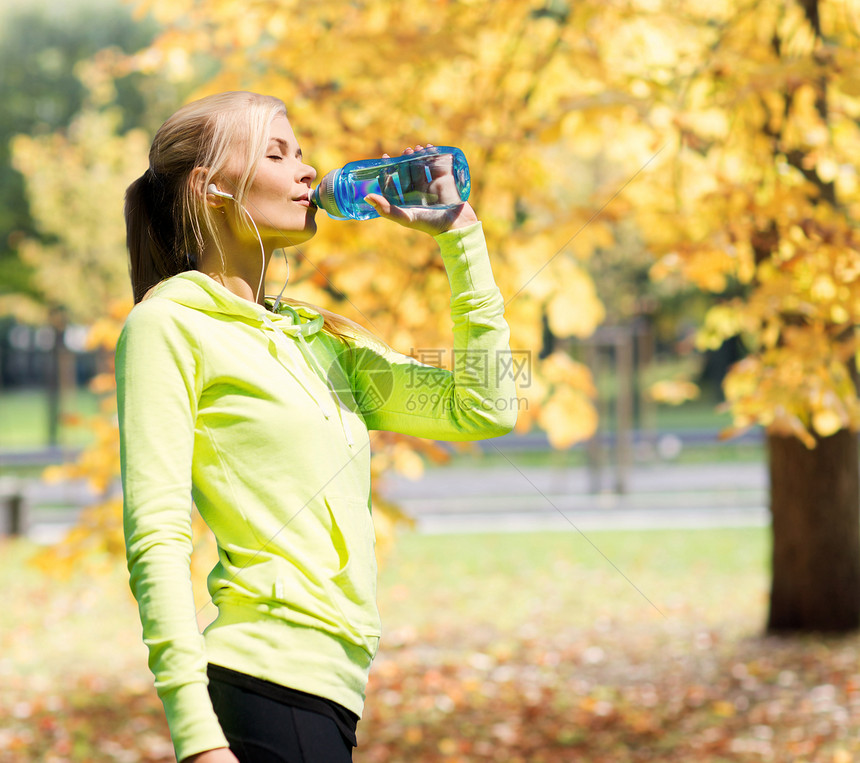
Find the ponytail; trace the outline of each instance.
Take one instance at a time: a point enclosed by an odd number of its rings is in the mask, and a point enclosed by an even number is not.
[[[176,274],[193,269],[194,260],[179,240],[175,223],[176,194],[150,168],[127,188],[125,198],[125,216],[131,280],[135,304],[140,302],[149,290],[162,280]]]

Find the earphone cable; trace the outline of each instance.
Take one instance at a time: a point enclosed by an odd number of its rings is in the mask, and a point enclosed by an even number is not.
[[[272,310],[273,312],[277,313],[279,305],[285,290],[288,284],[290,275],[290,267],[289,262],[285,248],[282,248],[282,252],[287,269],[287,275],[284,284],[275,301]]]
[[[255,299],[258,304],[263,285],[266,267],[265,251],[263,241],[255,222],[249,212],[241,202],[238,202],[243,211],[246,215],[254,228],[256,235],[260,244],[262,261],[261,268],[261,274]]]

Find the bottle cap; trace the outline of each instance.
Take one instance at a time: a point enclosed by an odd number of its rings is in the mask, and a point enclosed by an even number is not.
[[[342,171],[339,168],[331,171],[324,176],[314,192],[314,203],[325,211],[328,215],[334,219],[345,220],[350,218],[344,216],[337,203],[334,189],[336,181]]]

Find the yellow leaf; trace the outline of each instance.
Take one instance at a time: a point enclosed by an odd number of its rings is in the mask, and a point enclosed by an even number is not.
[[[392,455],[394,469],[405,476],[410,479],[416,480],[420,478],[424,471],[424,467],[423,462],[420,457],[410,446],[405,443],[397,443],[394,447]]]
[[[62,465],[53,465],[45,468],[42,473],[42,480],[49,484],[57,483],[69,477],[69,471],[67,467]]]
[[[575,336],[584,337],[590,336],[605,318],[605,308],[596,293],[592,279],[581,269],[577,267],[568,270],[565,275],[565,281],[547,306],[547,316],[551,330],[556,336],[563,337]]]
[[[725,340],[738,334],[742,328],[740,313],[737,306],[733,304],[718,305],[710,309],[706,316],[704,325],[696,335],[696,346],[698,350],[718,349]]]
[[[733,426],[722,429],[718,434],[718,440],[725,441],[739,436],[748,431],[749,427],[747,426]]]
[[[727,701],[721,700],[714,703],[712,707],[713,711],[717,716],[725,718],[733,717],[736,713],[736,709],[734,704]]]
[[[415,745],[421,742],[423,738],[423,733],[421,728],[416,726],[409,726],[404,733],[404,740],[411,745]]]
[[[777,412],[768,427],[768,432],[775,435],[789,437],[795,437],[801,441],[807,448],[812,449],[815,447],[815,439],[796,415],[790,414],[784,410]]]
[[[690,400],[696,399],[699,395],[700,391],[697,385],[689,381],[681,380],[663,380],[651,385],[648,391],[650,396],[654,401],[671,405],[679,405]]]
[[[724,291],[727,282],[726,275],[734,271],[736,263],[726,252],[715,248],[705,248],[690,255],[686,264],[686,277],[702,289],[718,293]]]
[[[103,373],[95,376],[90,382],[90,390],[97,394],[102,394],[113,391],[116,386],[115,377],[113,373]]]
[[[579,391],[592,398],[596,396],[596,390],[591,372],[588,367],[573,360],[566,352],[557,351],[542,359],[540,369],[543,377],[552,384],[563,384]]]
[[[459,748],[456,740],[451,738],[442,738],[438,744],[438,749],[441,754],[447,756],[451,756],[455,754]]]
[[[839,164],[831,157],[824,157],[818,160],[816,167],[816,171],[821,181],[827,183],[834,181],[839,173]]]
[[[822,274],[815,279],[810,290],[810,294],[812,298],[821,301],[829,301],[834,299],[836,295],[836,288],[832,279],[827,275]]]
[[[542,407],[538,416],[538,422],[546,432],[550,443],[554,448],[563,449],[591,437],[596,430],[598,419],[595,408],[584,395],[567,387],[559,387]]]
[[[812,424],[815,431],[820,437],[827,437],[834,434],[844,427],[845,422],[842,419],[836,412],[830,409],[826,409],[815,412],[812,417]]]

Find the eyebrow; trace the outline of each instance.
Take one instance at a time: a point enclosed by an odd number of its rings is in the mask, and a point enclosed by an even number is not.
[[[280,147],[283,154],[288,154],[288,145],[287,141],[282,138],[272,137],[270,139],[270,143],[277,143]],[[302,149],[298,148],[296,154],[299,158],[303,158]]]

